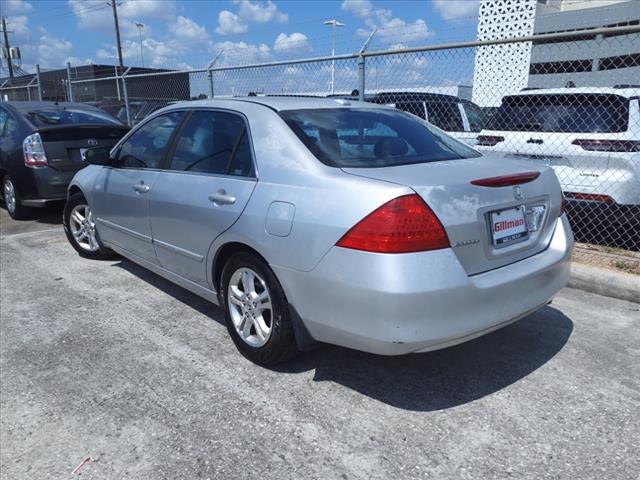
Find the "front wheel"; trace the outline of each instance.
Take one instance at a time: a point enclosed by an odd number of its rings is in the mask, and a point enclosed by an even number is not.
[[[232,256],[226,263],[222,273],[221,288],[227,326],[231,337],[239,351],[247,358],[257,364],[264,365],[279,363],[292,357],[298,353],[288,306],[283,290],[270,268],[254,254],[242,252]]]
[[[94,216],[88,203],[81,193],[75,193],[69,197],[64,209],[63,216],[63,220],[65,233],[69,241],[73,247],[81,256],[91,259],[103,259],[112,256],[113,252],[101,243],[96,229]]]

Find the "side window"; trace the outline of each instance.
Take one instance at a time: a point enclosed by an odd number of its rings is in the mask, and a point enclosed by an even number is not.
[[[4,109],[0,109],[0,137],[9,137],[16,131],[18,126],[16,120],[7,112]]]
[[[248,136],[247,130],[245,129],[242,134],[234,155],[229,167],[228,174],[238,176],[251,177],[255,175],[253,165],[251,148]]]
[[[224,174],[228,171],[233,150],[245,128],[243,119],[239,116],[231,113],[207,111],[194,111],[181,133],[170,164],[170,169],[174,170],[218,174]],[[251,165],[250,151],[245,147],[244,161]],[[244,172],[246,168],[241,166],[240,170]],[[239,166],[243,160],[238,159]]]
[[[470,131],[473,132],[479,132],[483,129],[485,121],[484,116],[482,110],[477,105],[465,103],[464,107],[467,117],[469,123]]]
[[[120,148],[119,159],[123,167],[134,168],[158,168],[166,147],[176,127],[183,116],[183,112],[172,112],[157,117],[150,121],[140,128],[127,139]]]
[[[429,122],[435,125],[445,131],[463,131],[464,128],[461,114],[457,103],[453,102],[429,102],[427,106]]]

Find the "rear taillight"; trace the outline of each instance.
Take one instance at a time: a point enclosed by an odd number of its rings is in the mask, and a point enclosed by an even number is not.
[[[35,133],[26,137],[23,142],[23,146],[24,162],[27,167],[36,167],[47,166],[48,163],[43,144],[39,133]]]
[[[525,172],[522,173],[484,178],[471,181],[471,184],[484,187],[502,187],[518,185],[530,182],[538,178],[541,172]]]
[[[630,140],[611,140],[589,139],[576,139],[571,144],[579,146],[585,150],[590,151],[613,152],[640,152],[640,141]]]
[[[504,141],[504,137],[500,136],[482,135],[481,135],[476,138],[477,142],[476,145],[479,146],[494,146],[503,141]]]
[[[446,248],[450,246],[448,238],[440,221],[424,201],[416,193],[396,198],[386,203],[374,211],[358,223],[335,244],[340,247],[379,253],[406,253]]]
[[[601,194],[597,194],[578,192],[564,192],[565,197],[569,199],[582,200],[599,202],[610,203],[615,203],[615,200],[611,197],[607,195]]]

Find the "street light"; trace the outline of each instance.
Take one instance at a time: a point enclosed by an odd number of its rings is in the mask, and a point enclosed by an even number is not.
[[[144,24],[140,22],[136,21],[135,24],[139,31],[140,47],[141,65],[144,69],[143,53],[142,32],[142,28],[144,28]]]
[[[341,27],[346,25],[340,22],[334,18],[329,20],[323,21],[324,25],[332,25],[332,57],[335,57],[335,45],[336,27]],[[331,86],[331,93],[334,94],[335,92],[335,59],[332,58],[332,63]]]

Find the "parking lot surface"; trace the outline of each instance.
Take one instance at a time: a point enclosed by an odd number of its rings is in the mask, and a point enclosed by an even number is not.
[[[94,459],[81,470],[81,478],[601,478],[636,479],[640,468],[640,314],[638,305],[565,288],[550,306],[506,328],[466,344],[436,352],[400,357],[382,357],[326,346],[270,370],[255,366],[239,355],[227,334],[220,309],[124,259],[94,262],[80,258],[67,243],[54,208],[35,221],[16,223],[0,211],[1,415],[1,478],[73,478],[71,471],[86,457]]]

